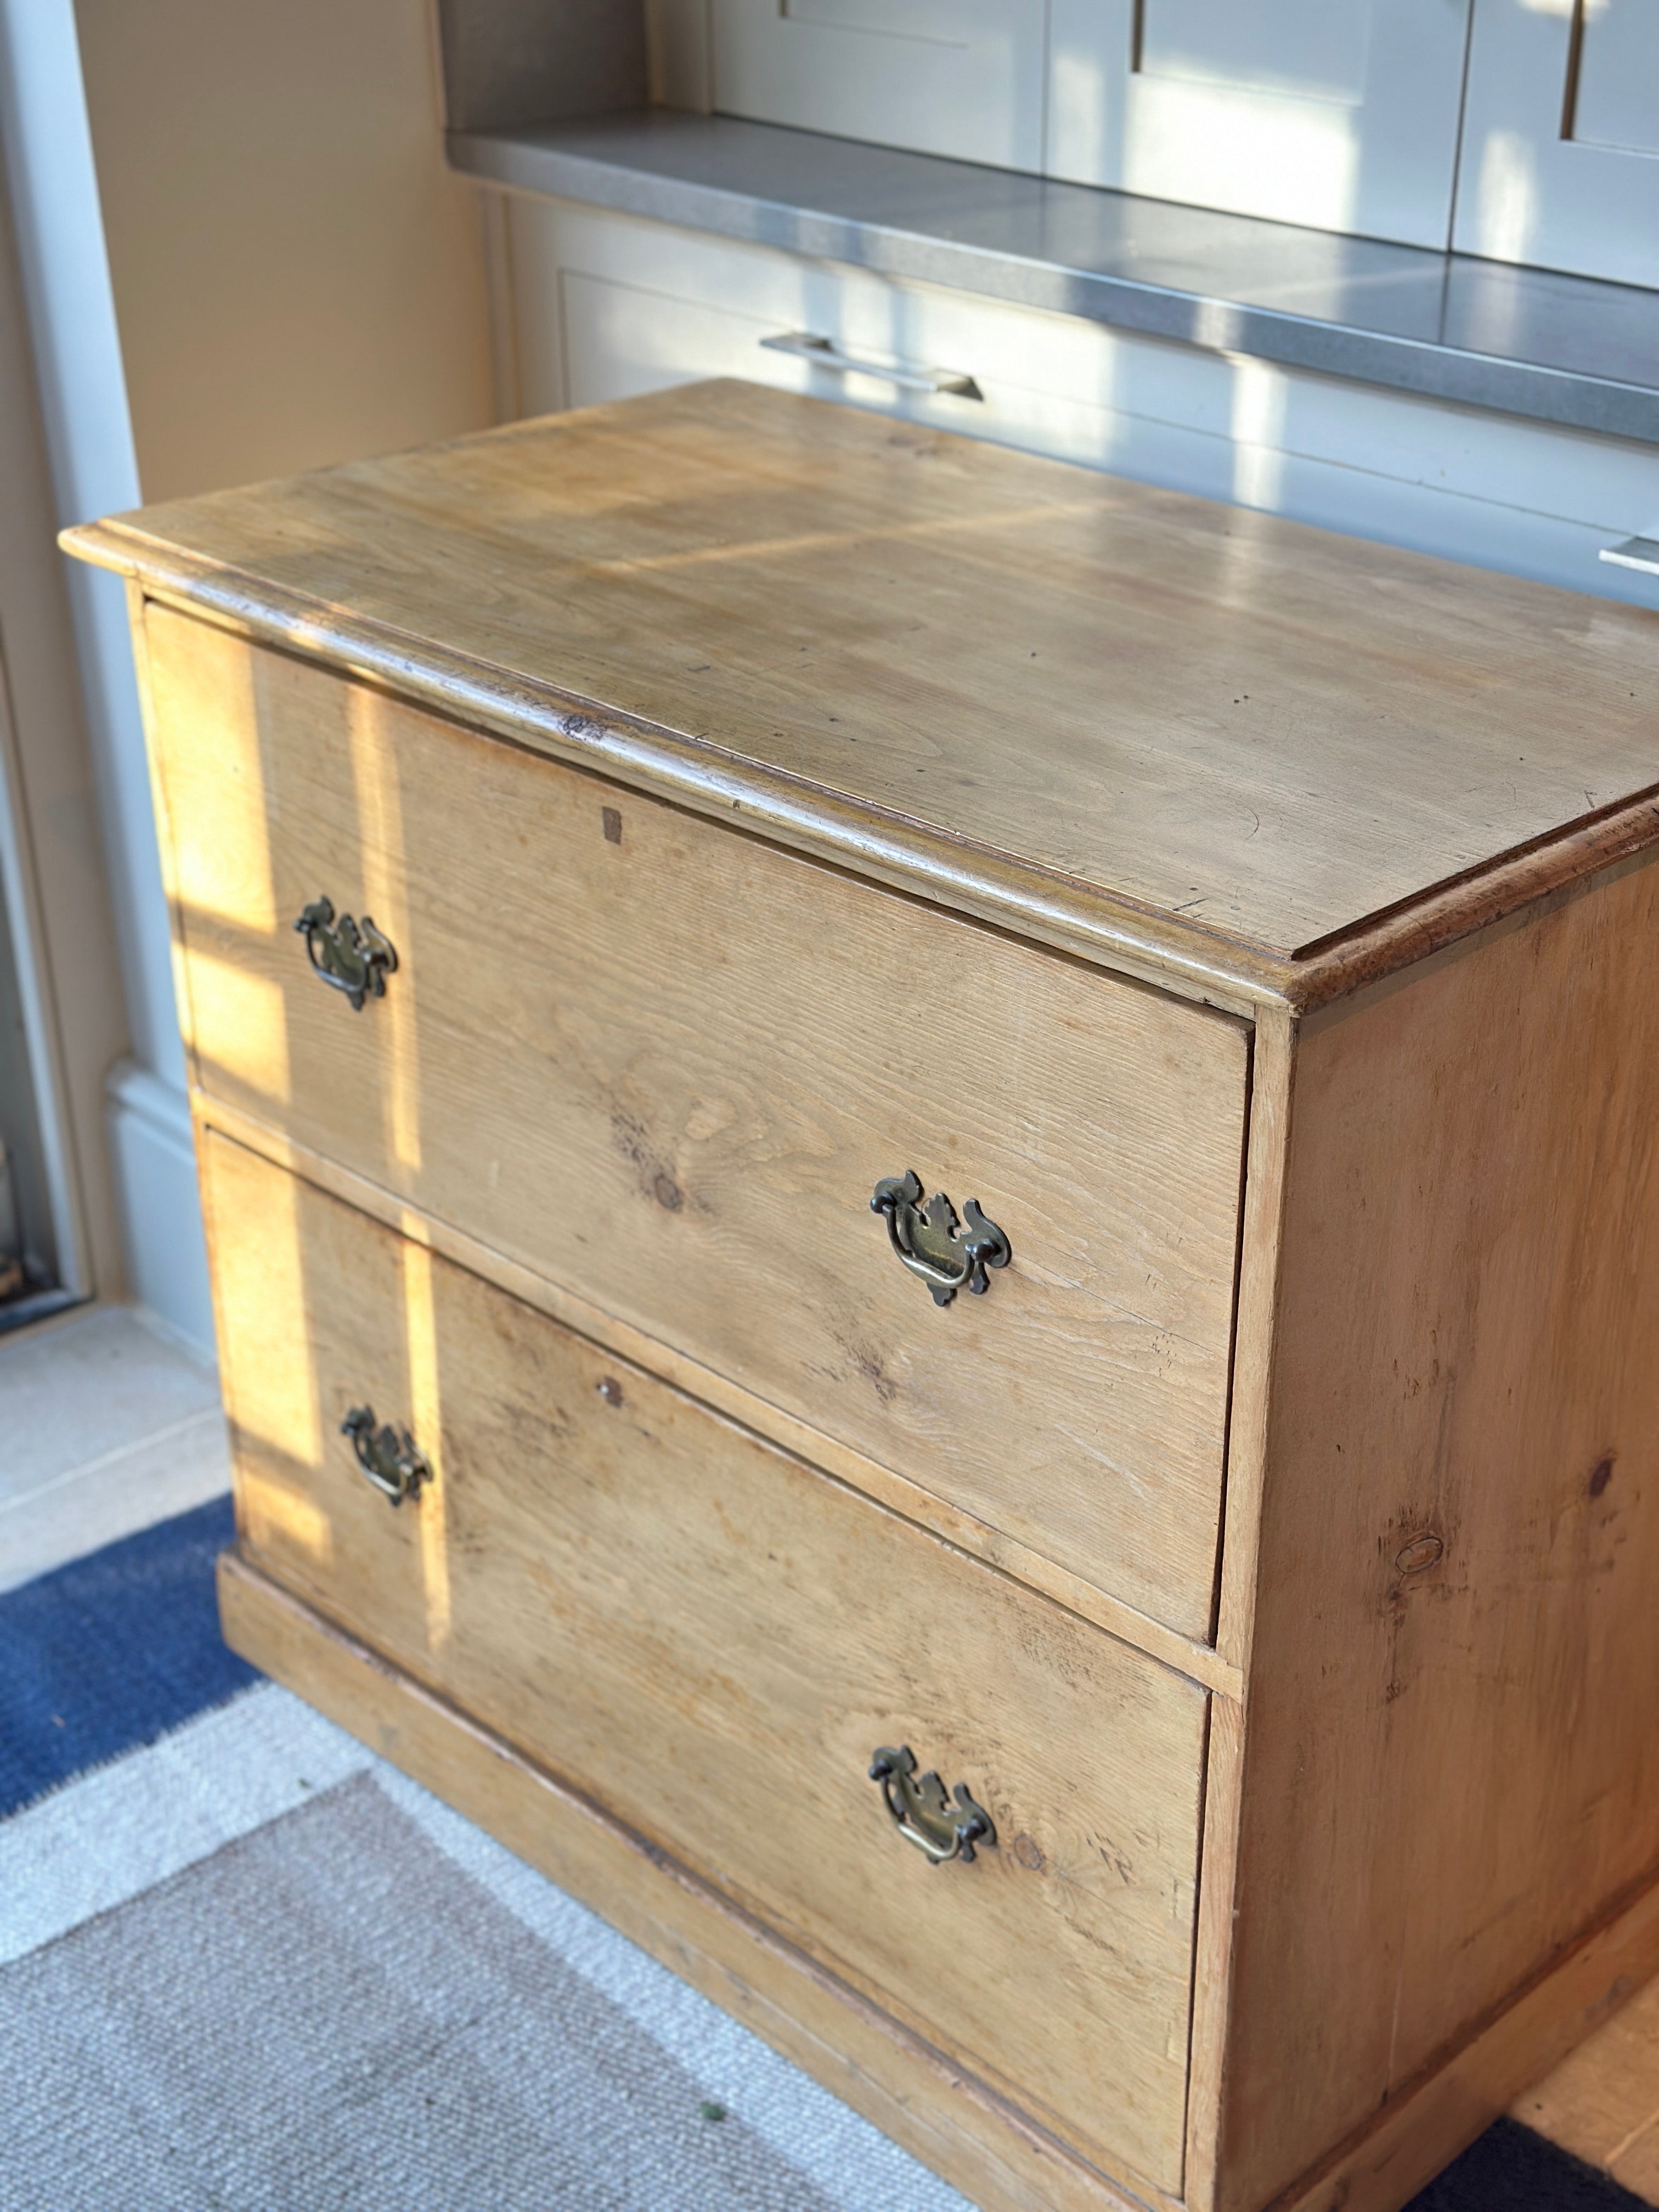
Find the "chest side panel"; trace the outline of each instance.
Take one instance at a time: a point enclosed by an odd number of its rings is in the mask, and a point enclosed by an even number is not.
[[[1304,1038],[1297,1065],[1248,1730],[1224,2205],[1257,2206],[1363,2120],[1649,1873],[1659,1852],[1659,1749],[1646,1689],[1659,1675],[1652,1566],[1659,1536],[1659,867],[1602,883]]]

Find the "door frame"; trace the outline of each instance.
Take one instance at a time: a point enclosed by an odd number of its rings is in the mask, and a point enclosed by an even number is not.
[[[117,1297],[125,1292],[120,1220],[105,1120],[105,1077],[128,1047],[127,1021],[69,604],[56,538],[56,514],[10,201],[0,172],[0,479],[8,488],[0,507],[0,884],[13,945],[59,1280],[70,1298]]]

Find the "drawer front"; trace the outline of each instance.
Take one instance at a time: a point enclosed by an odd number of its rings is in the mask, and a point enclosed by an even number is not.
[[[951,2054],[1019,2098],[1114,2171],[1179,2189],[1205,1693],[1178,1676],[232,1142],[209,1132],[204,1164],[242,1544],[260,1565],[768,1919]],[[990,1815],[997,1838],[967,1863],[933,1865],[892,1826],[866,1769],[881,1747],[906,1747]],[[340,1423],[361,1406],[410,1434],[434,1476],[395,1510],[362,1473]]]
[[[155,717],[198,1081],[246,1109],[1187,1634],[1207,1633],[1216,1553],[1247,1064],[1243,1028],[506,745],[475,737],[306,665],[155,608],[149,617]],[[971,1198],[1009,1239],[1012,1262],[943,1309],[894,1254],[872,1188],[909,1170],[963,1211]],[[386,933],[398,966],[360,1009],[313,974],[295,918],[320,895]]]

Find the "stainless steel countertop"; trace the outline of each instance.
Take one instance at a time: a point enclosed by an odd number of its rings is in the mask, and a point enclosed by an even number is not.
[[[448,155],[456,168],[492,181],[1186,343],[1558,424],[1659,444],[1659,292],[1243,217],[735,118],[647,109],[494,133],[451,133]]]

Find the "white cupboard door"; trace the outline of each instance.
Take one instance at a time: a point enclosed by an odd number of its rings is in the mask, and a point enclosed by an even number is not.
[[[576,408],[612,402],[707,377],[735,376],[803,390],[807,384],[804,365],[763,349],[759,341],[776,330],[778,325],[744,314],[730,304],[680,298],[565,269],[560,273],[568,404]]]
[[[1504,261],[1529,263],[1648,287],[1659,286],[1659,0],[1476,0],[1454,243],[1459,250]]]
[[[713,105],[720,112],[980,162],[1036,171],[1042,167],[1046,0],[713,0]]]
[[[1438,248],[1449,243],[1469,0],[1051,0],[1048,173],[1147,196]]]

